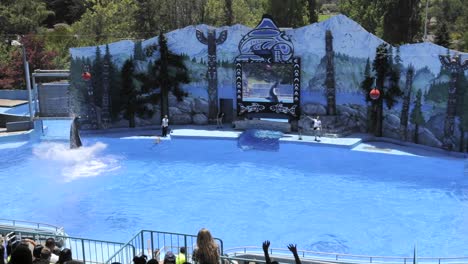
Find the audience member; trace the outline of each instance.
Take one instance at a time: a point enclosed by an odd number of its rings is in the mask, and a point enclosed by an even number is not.
[[[27,244],[18,244],[20,245],[16,246],[14,250],[12,251],[10,260],[9,260],[8,264],[32,264],[32,254]]]
[[[147,257],[146,255],[142,255],[140,256],[135,256],[133,259],[134,264],[147,264]]]
[[[5,264],[5,248],[1,243],[0,246],[0,264]]]
[[[176,262],[176,258],[174,254],[170,251],[169,251],[167,252],[166,253],[164,259],[163,264],[175,264]]]
[[[147,263],[148,264],[159,264],[158,260],[153,258],[154,259],[150,259]]]
[[[197,239],[197,247],[194,251],[193,256],[193,261],[199,264],[219,264],[219,251],[218,246],[214,240],[209,230],[203,228],[198,232]]]
[[[186,257],[185,252],[186,254],[186,248],[184,247],[180,247],[179,252],[179,253],[176,258],[176,264],[184,264],[186,261]]]
[[[33,263],[40,263],[41,256],[41,252],[44,247],[43,246],[39,244],[40,245],[36,245],[33,250]]]
[[[56,250],[56,244],[54,238],[48,238],[45,243],[45,247],[49,249],[51,252],[50,263],[57,263],[59,259],[59,255],[62,253],[58,253]]]
[[[42,264],[49,264],[50,262],[51,254],[52,254],[49,248],[46,247],[42,248],[42,249],[40,253],[40,258],[37,262],[33,262],[33,263]]]
[[[296,264],[301,264],[301,261],[298,255],[297,250],[297,245],[293,244],[289,244],[288,247],[289,250],[293,253],[295,260]]]
[[[269,250],[270,243],[271,242],[267,240],[263,242],[262,247],[264,252],[265,258],[265,260],[266,264],[278,264],[277,260],[272,262],[270,258],[268,250]]]
[[[57,264],[72,264],[83,263],[79,261],[74,261],[72,258],[72,253],[70,249],[66,248],[62,250],[59,256],[59,260],[58,260]]]

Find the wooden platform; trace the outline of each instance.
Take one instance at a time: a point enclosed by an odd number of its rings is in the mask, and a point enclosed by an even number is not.
[[[18,100],[4,99],[0,99],[0,107],[13,107],[21,105],[28,103],[28,101],[24,100]]]

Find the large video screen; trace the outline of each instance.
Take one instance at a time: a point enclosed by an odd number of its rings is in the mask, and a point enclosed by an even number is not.
[[[293,64],[285,64],[251,63],[242,63],[242,101],[247,102],[260,102],[283,103],[293,103],[293,95],[294,91],[293,86],[293,72],[294,68]]]

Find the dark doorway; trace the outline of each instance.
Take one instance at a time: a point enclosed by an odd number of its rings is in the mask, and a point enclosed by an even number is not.
[[[219,106],[220,111],[224,113],[224,120],[222,120],[226,123],[232,123],[234,115],[233,103],[233,99],[220,99]]]

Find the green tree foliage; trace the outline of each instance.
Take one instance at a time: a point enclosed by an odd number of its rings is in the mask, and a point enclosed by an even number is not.
[[[409,43],[417,41],[422,29],[421,23],[420,4],[420,0],[348,0],[339,2],[340,11],[362,25],[368,31],[382,38],[386,41],[392,44]]]
[[[383,39],[392,44],[412,43],[418,41],[420,38],[421,27],[420,0],[394,0],[385,2],[385,10],[383,18]]]
[[[287,1],[281,0],[269,0],[269,4],[267,9],[269,14],[275,19],[275,21],[279,27],[294,27],[292,28],[300,27],[306,25],[307,17],[306,15],[307,11],[307,0],[291,0]]]
[[[371,102],[372,100],[369,95],[371,90],[372,90],[374,81],[374,77],[372,75],[371,71],[371,67],[369,58],[368,58],[366,63],[364,75],[364,79],[361,83],[360,87],[363,91],[367,102]]]
[[[70,25],[79,20],[86,10],[86,0],[43,0],[46,4],[48,10],[54,11],[54,14],[49,16],[45,22],[49,27],[51,27],[58,23],[65,23]]]
[[[91,73],[93,77],[91,80],[92,80],[92,84],[94,92],[94,97],[96,101],[95,104],[100,107],[102,106],[102,102],[98,99],[102,98],[103,92],[103,59],[100,47],[98,45],[95,52],[95,56],[91,70]]]
[[[103,59],[103,64],[108,64],[109,78],[109,86],[110,108],[112,120],[117,120],[120,112],[121,106],[121,102],[120,97],[121,91],[120,74],[118,73],[116,65],[112,62],[112,56],[110,53],[109,47],[110,46],[106,45],[105,52]]]
[[[74,33],[72,29],[69,25],[65,24],[56,24],[53,29],[41,29],[39,33],[42,37],[44,41],[46,50],[53,51],[58,55],[53,59],[53,64],[58,68],[66,69],[70,67],[70,56],[69,49],[76,46],[76,39]]]
[[[136,43],[135,41],[134,52],[133,56],[135,60],[144,60],[146,59],[142,46],[142,41],[137,41]]]
[[[383,4],[383,0],[348,0],[346,1],[339,1],[339,6],[340,12],[346,15],[363,26],[366,30],[381,37],[383,30],[382,19],[385,9]]]
[[[468,6],[464,0],[435,0],[430,3],[432,3],[429,13],[430,17],[434,17],[437,21],[435,33],[436,37],[445,34],[441,29],[442,25],[445,24],[450,38],[443,37],[443,39],[450,39],[450,45],[444,46],[459,50],[468,51]]]
[[[415,126],[414,139],[415,143],[418,143],[419,126],[423,125],[425,124],[425,120],[422,111],[422,101],[421,103],[422,95],[422,90],[418,89],[415,100],[413,109],[410,115],[410,120]]]
[[[167,41],[165,35],[161,33],[159,36],[159,43],[160,59],[155,62],[153,71],[155,72],[157,86],[160,88],[161,94],[161,118],[165,115],[169,115],[169,109],[168,100],[169,92],[172,92],[176,96],[178,100],[182,100],[187,94],[181,89],[180,85],[183,83],[189,83],[188,71],[183,61],[182,57],[171,52],[169,50],[167,46]]]
[[[444,47],[449,47],[450,45],[450,37],[447,26],[446,22],[441,22],[438,26],[436,31],[435,34],[435,39],[434,43]]]
[[[121,71],[122,85],[122,89],[121,91],[123,100],[121,106],[124,111],[124,117],[129,120],[129,127],[134,128],[136,124],[135,125],[135,120],[138,104],[137,97],[139,92],[138,89],[138,84],[135,78],[133,59],[128,59],[124,64]]]
[[[308,13],[309,19],[308,21],[310,24],[318,22],[318,11],[319,9],[317,4],[318,4],[316,0],[308,0]]]
[[[132,38],[135,36],[134,31],[134,15],[137,10],[137,6],[134,0],[87,0],[92,7],[86,10],[79,21],[73,24],[72,27],[78,38],[78,45],[90,45],[101,44],[120,40],[124,38]]]
[[[400,74],[393,62],[392,53],[391,51],[392,47],[384,43],[377,47],[376,52],[376,56],[373,65],[374,72],[376,73],[376,87],[380,92],[380,97],[374,101],[375,115],[372,117],[375,118],[375,123],[374,132],[376,136],[382,136],[383,132],[383,104],[384,100],[389,110],[393,107],[398,97],[402,96],[402,93],[398,83],[399,83]]]
[[[56,55],[56,53],[51,51],[46,50],[43,40],[35,35],[30,34],[21,38],[21,42],[25,47],[30,70],[32,72],[36,69],[52,69],[56,66],[53,63],[53,59]],[[4,86],[0,88],[7,89],[22,89],[26,86],[25,81],[24,64],[22,58],[22,50],[20,47],[16,47],[12,52],[12,61],[7,61],[2,64],[0,62],[0,68],[10,68],[0,75],[2,77],[0,81]]]
[[[16,35],[24,35],[30,33],[36,32],[37,29],[48,16],[54,13],[46,9],[46,5],[43,1],[37,0],[3,0],[0,4],[0,35],[9,40],[16,39]]]

